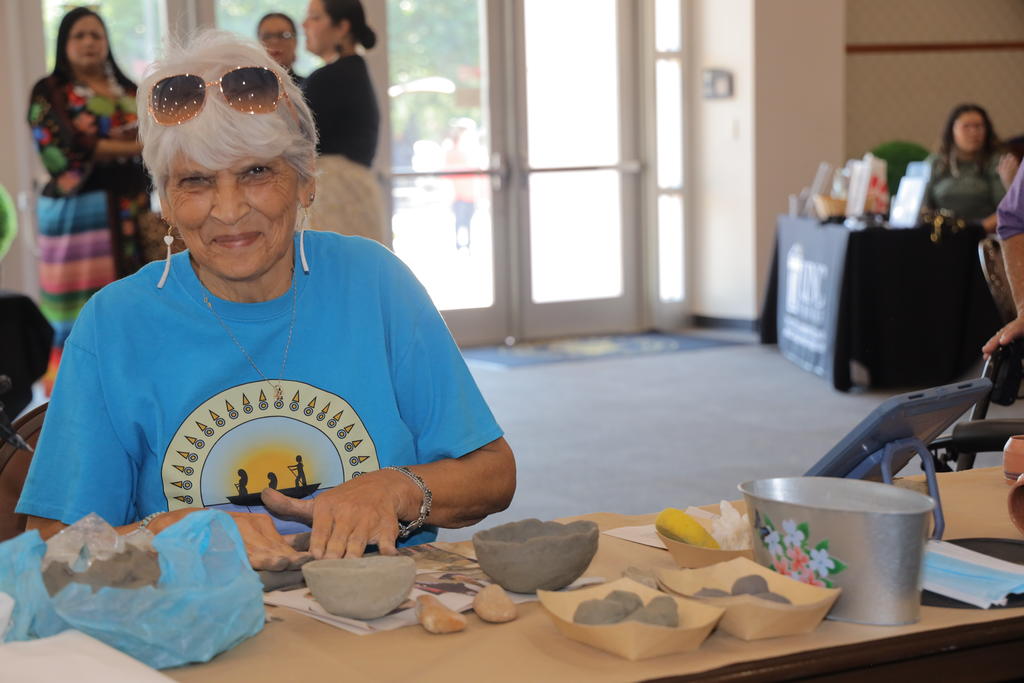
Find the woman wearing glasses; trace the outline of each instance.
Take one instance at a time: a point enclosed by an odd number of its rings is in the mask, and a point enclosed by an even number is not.
[[[375,47],[376,35],[366,22],[364,10],[359,0],[311,0],[303,23],[307,49],[323,59],[326,65],[310,74],[303,88],[319,132],[318,182],[320,189],[311,211],[311,227],[368,237],[389,246],[379,185],[371,167],[377,149],[379,122],[379,110],[365,60],[357,51],[358,45],[367,50]]]
[[[45,536],[93,511],[124,532],[143,527],[157,532],[203,506],[227,511],[237,522],[254,568],[284,569],[314,557],[359,556],[369,544],[393,554],[396,544],[433,540],[437,527],[467,526],[508,505],[515,487],[514,457],[435,308],[407,267],[373,240],[303,230],[302,213],[313,202],[316,134],[311,115],[296,87],[260,47],[223,32],[208,32],[154,64],[140,89],[140,140],[168,221],[188,249],[105,288],[88,303],[67,343],[64,362],[18,508]],[[312,524],[309,553],[293,549],[280,518]]]
[[[294,22],[288,15],[278,12],[265,14],[260,20],[257,27],[257,36],[271,57],[286,70],[293,82],[300,87],[304,84],[305,78],[296,74],[292,68],[296,60],[297,34]]]
[[[996,208],[1012,182],[1018,167],[1017,159],[1009,154],[1004,154],[987,112],[977,104],[960,104],[951,111],[944,127],[938,152],[929,156],[927,160],[931,166],[931,173],[925,196],[925,204],[928,208],[952,211],[958,217],[980,225],[990,234],[995,232],[997,223]]]
[[[76,8],[65,15],[58,30],[54,72],[36,83],[31,94],[28,120],[43,163],[50,176],[37,205],[41,257],[40,276],[42,310],[55,330],[54,350],[51,355],[50,374],[55,373],[63,343],[84,302],[103,285],[136,271],[142,261],[137,220],[149,208],[148,179],[141,162],[135,102],[136,86],[118,67],[109,49],[106,28],[100,17],[88,8]]]

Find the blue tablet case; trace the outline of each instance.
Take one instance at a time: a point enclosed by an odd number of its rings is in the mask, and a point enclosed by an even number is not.
[[[936,504],[934,538],[940,538],[944,527],[933,460],[926,446],[991,390],[992,384],[986,377],[899,395],[884,401],[822,458],[806,472],[804,476],[829,476],[859,479],[873,479],[891,483],[893,474],[899,471],[915,456],[921,456],[929,486],[929,492]]]

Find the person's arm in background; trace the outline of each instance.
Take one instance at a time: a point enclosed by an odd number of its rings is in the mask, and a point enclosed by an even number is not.
[[[1024,239],[1019,238],[1024,234],[1024,176],[1018,167],[1016,175],[1008,191],[999,204],[997,211],[999,237],[1002,242],[1002,249],[1006,273],[1017,311],[1017,318],[1004,326],[984,345],[982,351],[986,358],[999,346],[1008,344],[1015,339],[1024,337]]]
[[[988,173],[988,178],[994,204],[999,205],[1006,193],[1007,189],[1011,186],[1019,167],[1019,162],[1013,154],[1003,154],[999,159],[990,165]],[[987,234],[994,234],[999,224],[998,211],[985,218],[982,223]]]

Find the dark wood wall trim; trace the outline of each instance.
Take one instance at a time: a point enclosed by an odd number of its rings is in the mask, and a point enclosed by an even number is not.
[[[1024,41],[1003,41],[1001,42],[969,43],[963,42],[935,43],[866,44],[847,44],[846,49],[847,54],[888,53],[927,52],[987,51],[1024,50]]]

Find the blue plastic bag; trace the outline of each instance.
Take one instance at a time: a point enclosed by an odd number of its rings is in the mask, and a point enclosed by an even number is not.
[[[262,630],[264,620],[261,582],[249,563],[239,531],[230,516],[220,511],[206,510],[188,515],[153,538],[153,548],[158,552],[161,575],[157,585],[134,589],[103,587],[95,592],[86,584],[70,583],[51,598],[42,580],[41,563],[47,547],[34,529],[0,545],[0,590],[16,599],[5,642],[47,637],[68,629],[77,629],[155,668],[168,668],[192,662],[204,662]]]

